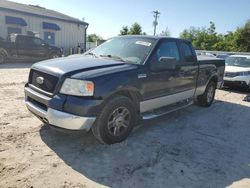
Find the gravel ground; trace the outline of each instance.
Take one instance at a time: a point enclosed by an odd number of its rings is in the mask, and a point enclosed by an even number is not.
[[[100,144],[90,133],[67,133],[58,132],[43,124],[28,112],[24,104],[24,97],[23,88],[28,76],[30,64],[10,64],[0,65],[0,175],[0,187],[100,187],[104,186],[111,187],[193,187],[213,188],[220,187],[250,187],[250,103],[241,101],[247,93],[217,90],[215,103],[209,108],[205,108],[194,106],[178,111],[157,119],[145,122],[136,128],[125,142],[109,146]]]

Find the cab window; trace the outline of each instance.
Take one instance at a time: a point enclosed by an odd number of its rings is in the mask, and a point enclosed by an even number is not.
[[[163,41],[159,46],[156,51],[157,59],[159,63],[160,56],[161,57],[174,57],[178,62],[180,59],[180,57],[178,49],[176,42],[168,41]]]
[[[33,40],[32,41],[35,46],[39,46],[43,44],[43,41],[42,40],[37,38],[33,38]]]
[[[193,51],[190,45],[185,42],[180,42],[180,47],[183,57],[184,63],[190,63],[195,61],[195,54],[194,56]]]

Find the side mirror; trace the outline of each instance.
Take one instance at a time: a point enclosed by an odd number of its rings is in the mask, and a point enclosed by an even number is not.
[[[160,57],[158,61],[158,62],[153,63],[151,66],[151,70],[154,71],[170,70],[175,70],[176,68],[177,61],[176,58],[172,57]]]
[[[159,60],[159,62],[164,63],[176,63],[176,58],[174,57],[160,57]]]

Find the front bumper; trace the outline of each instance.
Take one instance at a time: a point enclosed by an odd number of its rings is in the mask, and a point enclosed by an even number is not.
[[[39,93],[35,91],[28,87],[25,87],[25,102],[28,109],[30,111],[35,115],[42,121],[45,123],[47,123],[60,128],[72,130],[84,130],[88,131],[94,123],[96,119],[95,117],[85,117],[61,111],[47,106],[51,98],[50,98]]]
[[[234,77],[224,77],[224,81],[237,82],[245,82],[248,86],[250,83],[250,76],[238,76]]]
[[[248,85],[247,84],[245,81],[229,81],[225,80],[223,84],[223,86],[234,87],[240,87],[249,88],[250,86]]]
[[[231,77],[233,78],[228,77],[224,77],[224,84],[222,85],[227,86],[234,86],[245,87],[249,87],[250,85],[250,77],[248,76],[239,76],[235,77]]]

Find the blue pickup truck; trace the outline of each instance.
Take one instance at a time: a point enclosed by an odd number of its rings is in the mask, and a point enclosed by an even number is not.
[[[103,143],[110,144],[122,141],[127,138],[133,127],[143,119],[150,119],[188,106],[194,103],[207,107],[213,103],[216,88],[221,86],[223,79],[225,64],[224,60],[213,58],[202,58],[198,59],[192,45],[189,41],[180,39],[149,36],[123,36],[113,38],[82,55],[48,60],[34,64],[31,68],[28,82],[25,86],[25,101],[28,109],[43,122],[59,129],[80,130],[92,131],[95,137]]]

